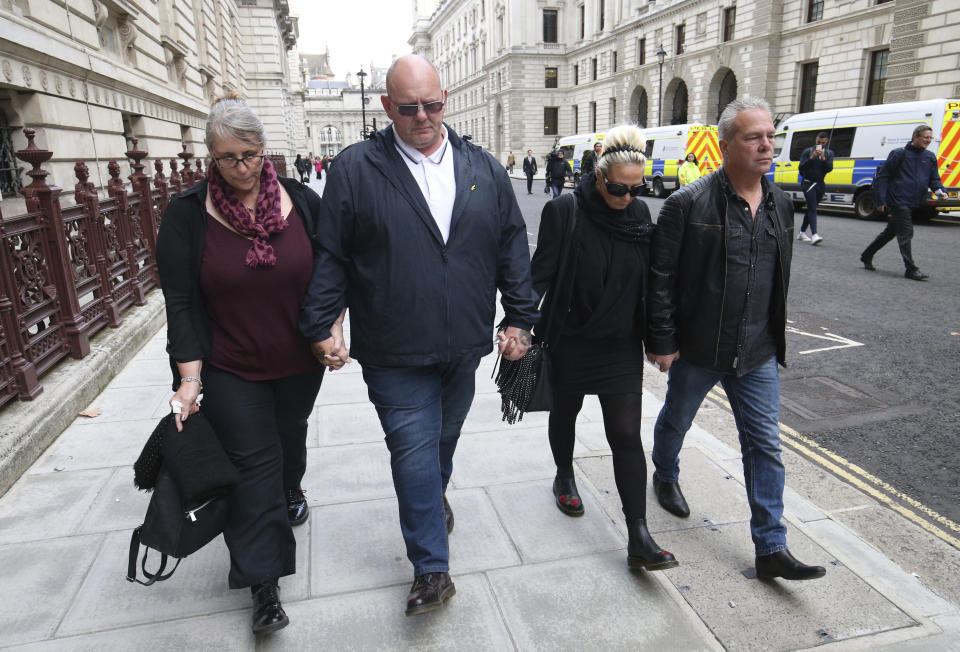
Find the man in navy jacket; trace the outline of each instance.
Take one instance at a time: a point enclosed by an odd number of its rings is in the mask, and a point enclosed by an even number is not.
[[[331,336],[330,328],[345,306],[351,311],[351,356],[360,362],[370,398],[377,409],[389,449],[402,530],[415,579],[407,601],[407,616],[439,608],[456,592],[449,575],[448,533],[453,529],[453,515],[444,493],[451,474],[454,449],[474,395],[474,376],[481,357],[491,351],[496,292],[501,290],[506,329],[498,335],[500,352],[509,360],[522,358],[530,343],[530,330],[538,318],[537,298],[532,288],[526,227],[506,172],[492,156],[463,139],[442,122],[446,93],[433,66],[421,56],[410,55],[397,59],[388,71],[382,103],[393,124],[376,135],[343,151],[328,176],[315,235],[318,246],[313,277],[301,314],[301,330],[312,341],[315,354],[335,368],[348,358],[342,340]]]

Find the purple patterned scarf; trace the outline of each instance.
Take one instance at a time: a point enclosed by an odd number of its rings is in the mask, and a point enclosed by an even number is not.
[[[254,215],[250,213],[233,189],[224,179],[216,165],[210,165],[207,170],[208,190],[212,203],[219,213],[236,231],[252,240],[251,247],[247,253],[245,264],[250,267],[272,267],[277,263],[273,248],[269,243],[270,234],[281,231],[288,225],[281,212],[281,198],[277,173],[270,159],[265,157],[260,176],[260,186],[256,201]]]

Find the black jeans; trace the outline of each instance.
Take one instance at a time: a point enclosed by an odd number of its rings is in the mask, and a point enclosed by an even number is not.
[[[306,468],[305,442],[308,418],[312,411],[323,377],[323,367],[313,372],[267,381],[247,381],[233,374],[208,365],[204,370],[204,399],[202,408],[231,460],[240,473],[240,480],[230,497],[229,516],[223,536],[231,556],[229,588],[240,588],[294,573],[296,544],[287,515],[284,489],[298,487]]]
[[[625,393],[621,394],[602,394],[598,396],[602,410],[606,437],[612,452],[615,481],[627,523],[646,517],[646,467],[641,437],[641,419],[642,393]],[[576,419],[581,409],[584,397],[582,393],[557,392],[554,397],[554,410],[550,411],[548,428],[549,440],[559,475],[572,475],[572,471]]]
[[[861,258],[869,261],[885,245],[896,237],[907,273],[919,269],[912,258],[911,243],[913,235],[912,212],[911,207],[901,207],[887,206],[886,209],[889,215],[887,226],[863,252]]]

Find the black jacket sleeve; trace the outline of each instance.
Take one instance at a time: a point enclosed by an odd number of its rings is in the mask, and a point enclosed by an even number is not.
[[[677,298],[676,293],[680,254],[684,236],[686,221],[686,207],[681,193],[669,196],[660,211],[651,246],[651,264],[647,308],[648,321],[646,347],[649,354],[668,355],[677,351],[679,347],[676,325]]]
[[[563,213],[557,208],[558,200],[546,202],[542,210],[537,240],[536,249],[531,262],[533,283],[533,288],[540,300],[554,282],[558,271],[559,260],[563,239]]]
[[[537,307],[538,300],[532,286],[529,247],[525,223],[507,173],[502,168],[499,172],[498,187],[498,200],[501,219],[501,229],[496,284],[501,293],[501,303],[505,312],[504,325],[530,331],[539,318]]]

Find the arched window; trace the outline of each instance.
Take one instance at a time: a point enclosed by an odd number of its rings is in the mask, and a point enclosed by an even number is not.
[[[682,81],[680,81],[674,93],[672,111],[671,124],[687,124],[688,96],[687,85]]]
[[[719,117],[728,104],[736,98],[737,94],[737,84],[736,77],[732,70],[728,70],[721,82],[718,95],[717,116],[717,121],[719,121]]]

